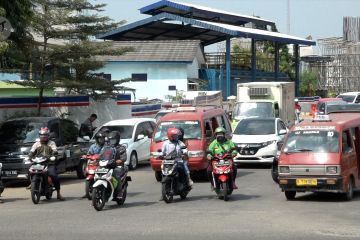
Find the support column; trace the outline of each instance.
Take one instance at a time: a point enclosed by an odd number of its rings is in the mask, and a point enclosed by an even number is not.
[[[230,97],[231,83],[231,51],[230,36],[227,36],[226,41],[226,91],[225,91],[226,93],[224,97],[226,99],[229,95]]]
[[[251,41],[251,54],[252,52],[251,59],[251,80],[252,82],[256,81],[256,41],[257,40],[253,39]]]
[[[294,50],[295,66],[295,97],[299,97],[300,80],[299,71],[300,64],[299,63],[299,46],[300,45],[296,44],[294,46]]]
[[[275,42],[275,64],[274,68],[275,76],[275,81],[278,81],[279,79],[279,43],[277,42]]]

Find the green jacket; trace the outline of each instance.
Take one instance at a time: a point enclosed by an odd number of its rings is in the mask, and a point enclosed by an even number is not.
[[[236,147],[234,143],[230,140],[226,140],[223,144],[219,143],[215,138],[215,141],[214,139],[210,145],[209,144],[208,150],[213,157],[216,154],[224,153],[224,151],[229,151],[232,149],[233,149],[232,154],[235,155],[237,154]]]

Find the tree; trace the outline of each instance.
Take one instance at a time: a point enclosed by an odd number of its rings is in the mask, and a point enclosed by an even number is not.
[[[307,71],[301,74],[300,83],[300,92],[301,96],[315,96],[318,81],[317,76],[315,73]]]
[[[43,96],[44,89],[56,87],[64,87],[74,92],[88,94],[96,96],[100,92],[110,93],[117,89],[117,85],[120,81],[110,81],[94,72],[104,66],[104,62],[97,60],[96,55],[119,55],[131,49],[114,50],[109,43],[91,41],[96,35],[109,31],[117,27],[125,22],[113,22],[109,17],[98,15],[104,9],[105,4],[92,4],[87,0],[32,0],[35,6],[35,14],[33,15],[31,27],[35,41],[28,59],[28,67],[29,71],[28,78],[20,84],[27,86],[34,87],[39,89],[39,97],[38,112],[40,115],[40,108]]]

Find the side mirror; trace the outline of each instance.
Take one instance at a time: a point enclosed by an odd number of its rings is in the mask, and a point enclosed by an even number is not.
[[[279,132],[279,135],[286,135],[287,134],[287,130],[283,129],[282,128]]]
[[[206,130],[205,135],[208,139],[209,138],[212,137],[212,131],[210,130]]]
[[[90,141],[90,137],[88,136],[83,136],[83,139],[86,141]]]
[[[186,149],[187,147],[186,146],[182,146],[181,149]]]
[[[146,137],[142,134],[139,134],[137,138],[137,140],[141,140],[145,138]]]

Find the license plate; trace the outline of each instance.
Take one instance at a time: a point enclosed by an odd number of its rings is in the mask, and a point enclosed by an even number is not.
[[[106,169],[98,169],[94,172],[100,174],[104,174],[108,172],[108,170]]]
[[[15,170],[11,171],[2,171],[2,174],[5,176],[12,176],[17,175],[17,171]]]
[[[317,186],[317,179],[296,179],[296,185],[299,186]]]

